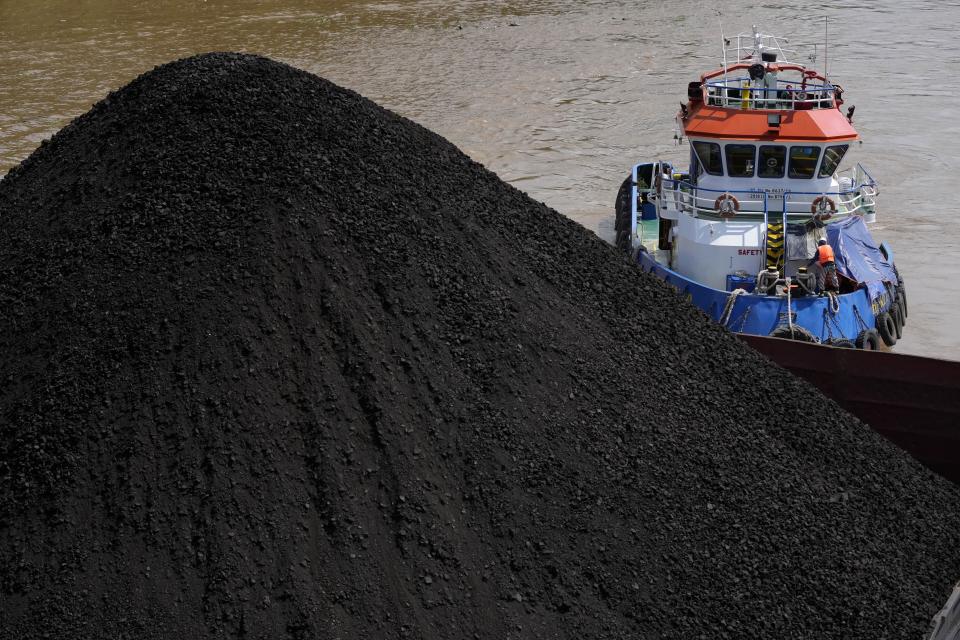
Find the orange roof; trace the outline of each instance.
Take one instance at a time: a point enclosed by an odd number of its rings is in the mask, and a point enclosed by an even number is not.
[[[688,117],[682,121],[685,135],[689,137],[771,140],[799,140],[819,142],[853,140],[858,138],[857,132],[838,109],[786,110],[746,110],[706,105],[701,102],[692,104]],[[781,114],[781,124],[779,129],[772,130],[767,123],[769,114]]]

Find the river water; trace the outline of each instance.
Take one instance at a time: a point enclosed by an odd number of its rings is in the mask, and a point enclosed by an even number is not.
[[[393,2],[274,0],[82,0],[0,0],[0,173],[21,161],[41,142],[110,91],[162,62],[204,51],[229,50],[259,53],[293,64],[355,90],[441,134],[514,185],[612,241],[612,205],[616,191],[632,163],[650,158],[685,160],[687,151],[673,142],[673,117],[690,81],[720,63],[718,13],[701,1],[682,0],[666,3],[607,0],[404,0]],[[856,154],[882,186],[874,236],[890,242],[909,289],[911,316],[897,351],[960,360],[960,229],[953,223],[960,152],[960,119],[953,118],[960,89],[960,47],[953,34],[960,17],[959,3],[925,0],[834,3],[798,1],[757,8],[750,2],[726,2],[721,17],[727,35],[748,31],[753,24],[800,41],[824,41],[824,16],[829,17],[829,74],[845,88],[847,104],[857,105],[855,123],[864,139]]]

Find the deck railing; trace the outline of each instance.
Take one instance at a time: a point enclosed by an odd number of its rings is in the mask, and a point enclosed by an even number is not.
[[[751,218],[760,217],[765,218],[768,210],[768,196],[767,192],[746,190],[724,190],[699,187],[688,182],[664,178],[662,191],[659,198],[655,198],[658,208],[685,213],[694,217],[717,220],[742,216]],[[730,195],[737,200],[733,215],[722,215],[718,208],[718,202]]]
[[[804,84],[792,81],[778,79],[775,87],[753,87],[748,77],[734,77],[705,82],[705,100],[708,105],[747,109],[794,110],[827,109],[835,107],[835,87],[831,84]]]
[[[876,197],[878,192],[876,182],[859,162],[855,167],[836,174],[840,183],[840,190],[832,192],[790,191],[784,193],[784,211],[794,217],[815,216],[824,209],[818,206],[815,212],[812,205],[820,198],[828,198],[834,204],[826,203],[831,218],[853,215],[869,215],[875,212]]]
[[[778,63],[787,64],[799,62],[802,56],[799,50],[801,48],[812,50],[813,55],[806,54],[806,58],[811,61],[816,60],[817,44],[793,43],[790,49],[786,47],[789,41],[785,37],[759,33],[756,28],[750,33],[740,33],[724,41],[724,62],[732,64],[753,58],[759,49],[778,53]]]
[[[697,186],[689,182],[662,177],[661,188],[637,189],[637,196],[644,192],[655,201],[659,210],[682,212],[697,218],[713,220],[731,219],[762,220],[767,224],[774,213],[784,224],[788,221],[801,222],[816,218],[827,219],[836,219],[852,215],[868,215],[874,213],[877,193],[876,182],[860,164],[853,168],[838,175],[841,185],[837,191],[818,192],[808,191],[788,191],[772,193],[762,190],[711,189]],[[727,196],[732,196],[736,204],[732,215],[725,215],[720,205]]]

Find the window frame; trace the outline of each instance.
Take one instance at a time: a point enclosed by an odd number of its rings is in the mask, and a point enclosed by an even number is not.
[[[788,179],[802,179],[811,180],[816,177],[820,163],[823,148],[818,145],[811,144],[809,145],[793,145],[789,146],[787,173]],[[793,153],[794,149],[805,149],[807,148],[816,150],[816,155],[813,159],[813,164],[809,176],[794,176],[793,173],[794,158]]]
[[[757,162],[757,145],[752,143],[739,142],[724,144],[724,156],[723,160],[726,167],[726,171],[725,175],[728,177],[741,178],[752,178],[756,176]],[[751,170],[749,174],[745,173],[739,173],[735,175],[731,172],[731,165],[729,151],[734,147],[744,148],[748,147],[752,149],[752,157]]]
[[[823,149],[822,158],[820,161],[820,166],[817,173],[818,179],[831,178],[836,172],[849,150],[850,145],[848,144],[841,144],[828,146]],[[844,148],[830,172],[824,175],[824,168],[826,165],[827,159],[827,155],[831,150],[838,148]]]
[[[756,174],[759,179],[782,179],[786,177],[787,173],[788,158],[789,154],[787,145],[781,144],[763,144],[758,145],[757,162],[757,170]],[[782,149],[781,164],[779,175],[773,176],[767,176],[761,175],[761,166],[760,157],[763,149]]]
[[[723,155],[724,155],[720,143],[696,140],[691,143],[698,160],[705,174],[715,176],[725,176],[725,171]],[[720,160],[720,170],[718,174],[710,170],[704,162],[697,145],[708,145],[716,148],[717,154]]]

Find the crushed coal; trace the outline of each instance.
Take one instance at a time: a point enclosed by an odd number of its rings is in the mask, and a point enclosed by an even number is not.
[[[263,57],[213,53],[161,66],[112,94],[50,140],[0,182],[0,638],[842,638],[919,637],[960,575],[960,494],[803,382],[760,357],[586,230],[503,182],[437,135],[325,80]]]

